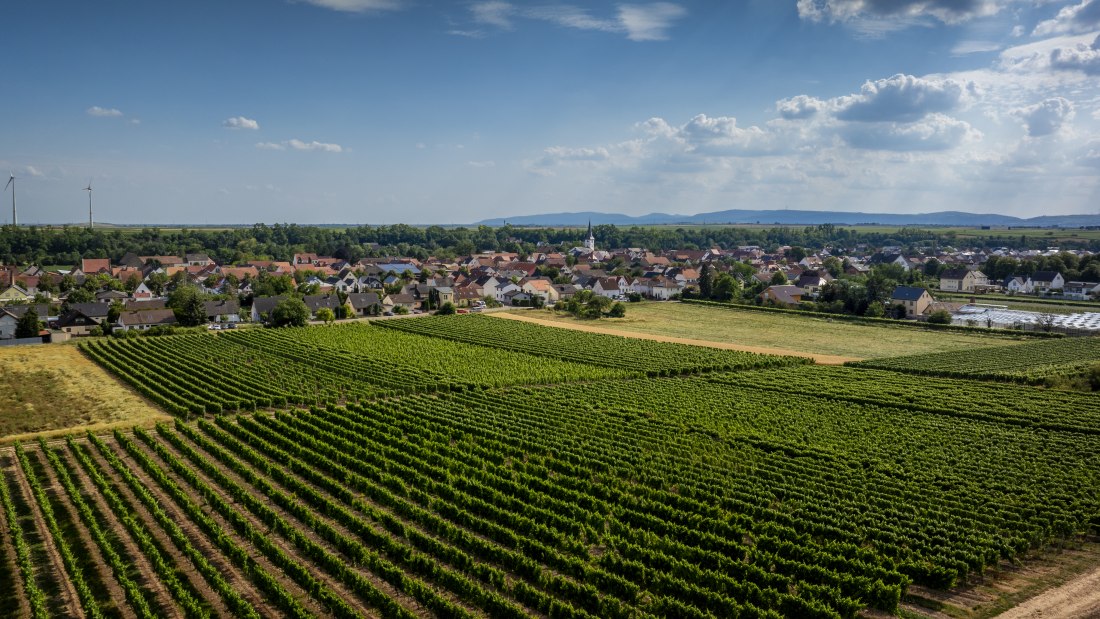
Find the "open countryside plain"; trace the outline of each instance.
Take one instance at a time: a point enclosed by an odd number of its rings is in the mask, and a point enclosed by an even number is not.
[[[805,358],[626,339],[479,316],[450,316],[347,325],[88,342],[84,352],[177,418],[151,429],[94,433],[0,449],[0,545],[0,604],[23,615],[145,616],[770,617],[937,616],[988,617],[1096,565],[1096,545],[1084,542],[1100,523],[1100,408],[1096,395],[946,378],[926,378],[868,368],[810,366]],[[1034,577],[1020,575],[1019,562],[1053,566]]]

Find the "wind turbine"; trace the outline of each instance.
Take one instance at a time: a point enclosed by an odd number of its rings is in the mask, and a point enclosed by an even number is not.
[[[9,180],[5,187],[5,191],[10,184],[12,191],[12,222],[13,226],[17,226],[16,196],[15,195],[15,177],[13,172],[10,172]]]
[[[83,189],[88,192],[89,202],[89,229],[93,229],[92,203],[92,181],[90,178],[87,187]]]

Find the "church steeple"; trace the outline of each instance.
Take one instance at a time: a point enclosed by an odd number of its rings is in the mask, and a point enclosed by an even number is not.
[[[585,246],[588,250],[593,251],[595,250],[595,239],[592,230],[591,219],[588,222],[588,228],[587,237],[585,241]]]

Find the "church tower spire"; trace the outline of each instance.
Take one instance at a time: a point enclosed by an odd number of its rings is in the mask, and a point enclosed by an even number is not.
[[[595,239],[592,230],[591,219],[588,222],[588,228],[587,237],[585,241],[585,246],[588,250],[593,251],[595,250]]]

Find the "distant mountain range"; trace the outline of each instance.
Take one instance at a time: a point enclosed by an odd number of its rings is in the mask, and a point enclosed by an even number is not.
[[[618,226],[649,225],[704,224],[758,224],[803,225],[831,224],[846,225],[869,224],[907,226],[964,226],[968,227],[989,226],[1065,227],[1100,226],[1100,215],[1057,215],[1022,218],[996,214],[982,214],[953,211],[946,211],[918,214],[899,214],[798,210],[727,210],[693,215],[676,215],[657,213],[639,216],[594,212],[555,213],[480,220],[477,225],[501,226],[505,223],[521,226],[586,226],[590,220],[593,225],[612,224]]]

